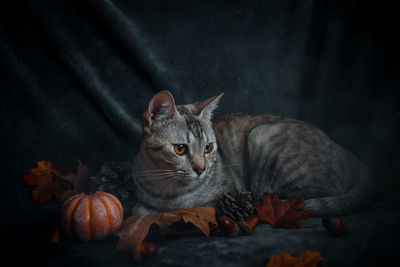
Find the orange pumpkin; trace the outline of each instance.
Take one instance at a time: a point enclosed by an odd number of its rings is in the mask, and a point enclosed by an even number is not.
[[[123,218],[123,209],[119,200],[111,194],[99,191],[89,194],[81,193],[73,196],[64,202],[61,208],[61,218],[63,227],[69,235],[83,241],[89,241],[95,239],[99,239],[110,235],[116,232],[120,228]]]

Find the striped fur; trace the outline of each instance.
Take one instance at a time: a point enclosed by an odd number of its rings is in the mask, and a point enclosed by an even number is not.
[[[335,143],[319,129],[307,123],[283,117],[264,115],[230,114],[210,121],[211,114],[221,96],[193,104],[178,106],[171,111],[174,115],[162,114],[162,121],[155,125],[144,122],[144,133],[140,151],[134,162],[133,171],[136,195],[141,203],[133,210],[134,214],[148,213],[156,211],[170,210],[205,205],[214,205],[217,199],[224,193],[239,189],[251,190],[255,201],[259,201],[264,193],[278,193],[281,199],[304,196],[306,208],[317,210],[318,215],[329,214],[349,214],[359,211],[373,201],[375,195],[373,178],[368,168],[349,152]],[[192,170],[196,160],[205,160],[206,170],[200,176]],[[187,144],[188,152],[183,157],[173,152],[173,144]],[[166,91],[160,99],[175,108],[172,96]],[[208,154],[203,153],[207,143],[214,143],[214,150]],[[148,110],[144,117],[150,117],[149,113],[157,117]]]

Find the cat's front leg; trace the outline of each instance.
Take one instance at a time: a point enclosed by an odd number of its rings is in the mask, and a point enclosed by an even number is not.
[[[132,214],[133,216],[137,216],[145,214],[155,214],[161,212],[155,209],[144,205],[139,203],[140,204],[136,204],[132,209]]]

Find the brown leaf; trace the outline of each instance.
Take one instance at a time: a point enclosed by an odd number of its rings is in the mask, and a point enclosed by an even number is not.
[[[90,191],[90,186],[91,186],[89,177],[90,175],[90,170],[88,166],[84,164],[79,160],[78,163],[77,172],[76,176],[71,170],[69,173],[65,173],[61,178],[72,183],[72,187],[74,192],[79,193]]]
[[[54,195],[57,200],[59,200],[63,194],[66,189],[61,185],[58,183],[53,181],[52,177],[43,177],[38,184],[32,192],[32,197],[35,203],[45,203],[50,201],[53,195]]]
[[[52,173],[54,173],[58,175],[61,175],[62,171],[51,162],[49,161],[37,161],[37,167],[30,170],[28,174],[23,177],[23,179],[25,183],[25,185],[37,185],[43,182],[43,181],[47,181],[52,178]]]
[[[310,218],[308,217],[316,212],[312,210],[303,210],[304,206],[304,200],[302,197],[297,199],[292,199],[281,202],[278,198],[277,193],[272,195],[264,195],[262,202],[254,205],[254,207],[258,213],[259,219],[262,221],[270,223],[273,227],[278,228],[302,228],[298,223],[299,220],[306,220]]]
[[[28,174],[23,177],[25,185],[34,185],[36,186],[32,192],[32,197],[35,203],[45,203],[50,201],[53,196],[55,197],[57,201],[61,202],[66,199],[66,197],[76,193],[82,192],[87,189],[89,178],[89,168],[79,161],[78,170],[78,175],[76,175],[71,171],[62,171],[50,161],[37,161],[37,167],[30,170]]]
[[[62,171],[51,162],[49,161],[37,161],[37,167],[30,170],[28,174],[23,177],[23,179],[26,185],[36,185],[35,189],[32,192],[32,197],[35,203],[42,203],[49,202],[54,194],[57,199],[64,193],[65,189],[62,185],[54,181],[54,177],[63,175]]]
[[[283,252],[277,255],[271,257],[270,261],[264,266],[267,267],[315,267],[323,258],[318,251],[306,251],[301,253],[295,257],[292,256],[286,252]]]
[[[139,216],[131,216],[124,221],[122,227],[117,233],[120,239],[117,245],[117,250],[124,251],[132,248],[144,240],[148,233],[150,226],[154,223],[162,227],[164,227],[178,221],[182,220],[186,223],[190,222],[199,229],[208,237],[210,233],[210,225],[217,225],[215,214],[215,209],[212,207],[195,207],[195,208],[176,210],[167,212],[163,212],[151,215],[147,214]]]

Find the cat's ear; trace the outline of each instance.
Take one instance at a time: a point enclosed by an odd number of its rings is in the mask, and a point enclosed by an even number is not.
[[[156,126],[160,123],[166,120],[176,118],[180,118],[179,112],[177,111],[174,99],[171,93],[167,91],[162,91],[155,94],[150,101],[147,109],[144,116],[144,120],[145,126],[152,128]]]
[[[212,114],[213,112],[216,108],[220,99],[223,95],[225,93],[220,93],[222,94],[213,97],[201,102],[197,103],[197,113],[200,119],[207,120],[211,120]]]

